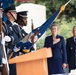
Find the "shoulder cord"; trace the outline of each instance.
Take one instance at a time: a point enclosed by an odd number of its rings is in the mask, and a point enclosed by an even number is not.
[[[5,22],[2,22],[3,26],[2,24],[4,30],[5,30],[7,34],[5,35],[8,35],[8,31],[7,26]]]

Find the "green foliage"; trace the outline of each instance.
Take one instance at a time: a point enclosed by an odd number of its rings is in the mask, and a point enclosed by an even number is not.
[[[37,45],[37,49],[43,48],[44,46],[44,40],[42,38],[38,40]]]
[[[59,7],[66,3],[68,0],[39,0],[38,3],[39,4],[47,6],[46,7],[47,17],[48,19],[50,15],[51,16],[55,11],[59,9]],[[65,17],[68,18],[70,18],[74,16],[76,17],[76,0],[71,0],[71,1],[67,6],[64,12],[65,13]]]

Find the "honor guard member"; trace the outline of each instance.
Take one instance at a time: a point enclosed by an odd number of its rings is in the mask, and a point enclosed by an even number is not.
[[[0,28],[0,33],[1,31],[0,36],[0,75],[6,74],[2,72],[4,72],[3,65],[7,65],[6,63],[7,61],[8,63],[7,58],[5,58],[6,51],[5,53],[6,50],[5,49],[4,39],[3,41],[4,37],[4,22],[2,20],[3,16],[3,12],[4,10],[2,8],[2,3],[0,3],[0,25],[1,23]],[[8,39],[7,38],[7,40],[8,40]],[[7,71],[8,71],[8,70],[7,69]]]
[[[7,47],[8,49],[12,49],[12,47],[14,47],[16,42],[18,41],[18,38],[16,34],[13,29],[14,22],[17,18],[16,10],[14,5],[9,6],[8,8],[4,9],[4,11],[7,17],[7,21],[6,22],[8,32],[7,35],[9,35],[5,37],[5,40],[9,39],[9,41]],[[15,64],[11,64],[9,65],[10,69],[10,75],[16,75],[16,65]],[[17,54],[18,53],[14,53],[12,57],[15,57]],[[14,50],[13,49],[13,51],[14,51]]]
[[[16,34],[20,35],[18,36],[20,41],[22,39],[28,34],[24,31],[23,26],[26,26],[27,24],[27,11],[21,11],[23,12],[18,12],[17,15],[17,20],[14,22],[18,23],[12,27],[14,27],[14,32],[15,30]],[[18,24],[18,25],[17,26],[17,24]]]
[[[27,12],[29,11],[20,11],[22,12],[18,12],[17,15],[17,20],[14,22],[18,23],[12,27],[15,27],[13,28],[17,35],[20,35],[18,36],[19,40],[19,41],[24,38],[24,37],[28,35],[25,31],[24,32],[23,26],[27,26]],[[25,53],[31,52],[28,50],[20,50],[20,52]],[[17,26],[17,24],[18,24],[18,25]]]
[[[18,23],[18,25],[14,25],[14,29],[16,30],[14,30],[19,36],[20,41],[22,39],[26,36],[29,35],[24,31],[23,26],[27,26],[27,17],[28,19],[27,15],[28,11],[20,11],[22,12],[18,12],[17,15],[17,20],[14,22]],[[33,46],[30,50],[19,50],[24,53],[28,53],[30,51],[34,50]],[[17,28],[18,28],[18,29],[17,30]]]
[[[66,40],[66,44],[67,56],[69,69],[69,72],[74,69],[76,69],[76,26],[74,26],[72,32],[73,34],[74,35]]]
[[[2,29],[2,24],[1,23],[3,22],[1,22],[2,20],[3,8],[2,10],[1,2],[0,5],[0,23],[1,21],[0,25],[1,24],[0,27],[0,75],[1,75],[2,71],[2,42],[1,44],[2,40],[2,31],[1,27]]]
[[[9,41],[7,47],[7,48],[12,49],[12,46],[13,48],[18,40],[18,38],[16,34],[13,29],[14,22],[17,18],[16,10],[14,5],[11,5],[11,6],[5,9],[4,10],[5,15],[6,13],[7,20],[5,26],[6,24],[6,28],[7,32],[8,33],[4,34],[8,36],[5,36],[5,40],[7,40],[9,37]],[[13,58],[15,56],[14,54]]]

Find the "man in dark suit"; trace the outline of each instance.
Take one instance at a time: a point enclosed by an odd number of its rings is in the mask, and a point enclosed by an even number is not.
[[[51,47],[52,51],[52,55],[54,55],[52,57],[47,59],[48,65],[48,75],[56,74],[60,74],[64,73],[64,70],[62,69],[66,68],[67,59],[66,50],[64,39],[63,37],[58,35],[57,32],[58,34],[58,26],[55,24],[53,24],[50,29],[51,29],[51,31],[52,35],[47,37],[46,36],[44,47],[48,47],[46,48]]]
[[[73,32],[73,37],[71,37],[66,40],[66,44],[67,56],[69,69],[69,72],[74,69],[76,68],[76,26],[74,26],[73,29],[72,34]]]

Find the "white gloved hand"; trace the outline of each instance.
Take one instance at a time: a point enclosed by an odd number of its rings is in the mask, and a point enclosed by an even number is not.
[[[5,36],[4,38],[6,42],[10,42],[11,40],[12,39],[8,36]]]
[[[38,36],[36,34],[34,37],[34,33],[31,33],[28,40],[31,42],[33,41],[31,41],[33,36],[34,39],[33,39],[35,43],[38,39]]]
[[[38,40],[38,36],[35,36],[34,38],[34,42],[36,42]]]
[[[5,58],[2,58],[2,63],[4,64],[8,63],[7,62]]]
[[[14,52],[16,52],[20,51],[20,48],[17,48],[16,45],[14,48]]]

